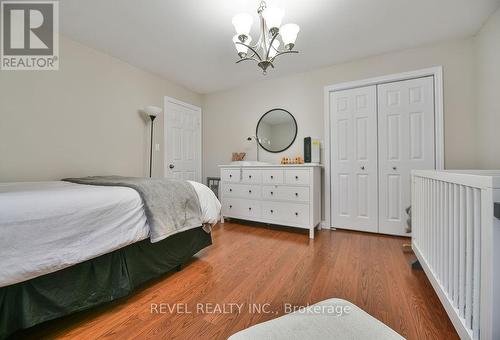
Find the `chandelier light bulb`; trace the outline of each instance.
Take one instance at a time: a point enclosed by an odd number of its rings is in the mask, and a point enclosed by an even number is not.
[[[290,24],[286,24],[281,27],[279,31],[286,49],[291,50],[295,44],[296,39],[298,34],[301,28],[297,25],[292,23]]]
[[[241,42],[238,35],[235,35],[233,38],[233,42],[235,43],[235,47],[237,51],[240,58],[242,58],[246,57],[248,51],[248,47],[239,43],[240,42]],[[247,36],[247,41],[246,39],[245,44],[250,44],[252,40],[250,36]]]
[[[277,31],[281,25],[282,20],[284,16],[284,11],[278,8],[267,8],[263,11],[262,15],[266,23],[269,30],[272,31]]]
[[[238,36],[248,36],[250,32],[253,21],[253,19],[251,15],[246,13],[241,13],[236,15],[232,18],[232,22]]]

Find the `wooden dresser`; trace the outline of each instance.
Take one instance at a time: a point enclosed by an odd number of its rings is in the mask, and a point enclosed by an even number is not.
[[[314,238],[314,228],[321,222],[321,166],[317,164],[306,164],[302,165],[270,165],[248,166],[236,166],[232,165],[220,166],[221,176],[221,182],[220,193],[223,217],[227,217],[308,229],[310,238]]]

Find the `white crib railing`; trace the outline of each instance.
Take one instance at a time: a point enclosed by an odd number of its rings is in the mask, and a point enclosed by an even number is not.
[[[500,171],[419,171],[413,171],[412,182],[412,248],[461,338],[466,339],[479,339],[483,340],[500,339],[500,221],[494,217],[493,210],[494,201],[500,202]]]

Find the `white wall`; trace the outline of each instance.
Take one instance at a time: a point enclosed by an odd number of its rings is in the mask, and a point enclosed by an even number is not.
[[[247,159],[255,159],[255,143],[246,141],[246,137],[255,133],[255,127],[261,115],[272,108],[283,108],[289,111],[295,116],[298,126],[298,135],[294,145],[283,153],[273,154],[261,150],[261,160],[277,163],[282,156],[303,156],[303,138],[307,136],[323,138],[324,130],[323,89],[326,85],[442,65],[444,70],[445,167],[450,168],[470,168],[476,166],[476,124],[474,92],[474,44],[472,39],[458,41],[395,52],[281,78],[269,79],[263,76],[262,81],[227,91],[205,95],[203,103],[204,176],[215,176],[219,174],[217,164],[227,164],[231,159],[231,153],[237,151],[247,152]]]
[[[477,101],[478,123],[478,148],[479,166],[484,169],[500,169],[500,59],[500,8],[490,18],[485,24],[475,39],[477,50]]]
[[[201,96],[173,83],[61,36],[60,45],[60,70],[31,72],[23,71],[0,71],[0,181],[53,180],[68,176],[80,176],[102,174],[117,174],[135,176],[144,176],[148,173],[149,141],[149,125],[140,115],[138,110],[145,105],[163,106],[163,96],[167,95],[197,105],[201,105]],[[156,139],[163,149],[163,116],[154,121],[157,128]],[[155,175],[163,174],[163,151],[156,152]]]

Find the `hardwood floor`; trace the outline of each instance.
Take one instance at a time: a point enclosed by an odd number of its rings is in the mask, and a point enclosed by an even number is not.
[[[410,269],[411,255],[402,254],[401,246],[409,239],[344,231],[319,231],[315,240],[310,240],[305,232],[234,223],[225,223],[214,228],[212,246],[200,252],[179,272],[174,272],[144,286],[131,296],[95,309],[43,324],[21,333],[17,336],[32,338],[69,338],[92,339],[102,338],[183,339],[223,339],[240,330],[283,314],[285,302],[300,307],[333,297],[349,300],[389,326],[408,339],[459,339],[452,325],[424,273]],[[260,304],[270,313],[250,312],[248,307]],[[207,314],[210,303],[227,309]],[[231,312],[229,304],[244,304],[240,312],[234,305]],[[156,304],[158,313],[151,313],[152,304]],[[180,308],[171,313],[169,308]],[[196,311],[200,305],[204,309]]]

